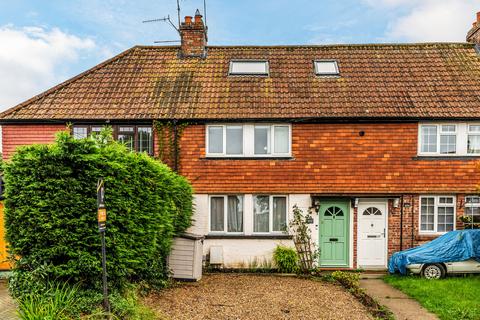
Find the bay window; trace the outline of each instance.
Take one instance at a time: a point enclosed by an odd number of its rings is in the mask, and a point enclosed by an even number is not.
[[[444,233],[455,229],[455,196],[420,196],[420,233]]]
[[[219,196],[210,196],[210,232],[243,233],[243,196],[239,195],[223,195]]]
[[[206,136],[206,157],[289,157],[291,154],[291,126],[288,124],[226,124],[224,125],[207,125]]]
[[[418,155],[433,156],[439,155],[442,156],[480,156],[480,124],[472,124],[464,122],[457,122],[453,123],[419,123],[419,140]]]

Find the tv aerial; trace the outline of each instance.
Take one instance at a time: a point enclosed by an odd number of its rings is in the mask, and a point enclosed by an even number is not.
[[[170,26],[174,28],[176,32],[180,35],[181,15],[180,0],[176,0],[177,8],[177,15],[178,23],[176,26],[172,21],[169,14],[165,17],[161,18],[146,20],[142,21],[142,23],[164,22],[169,23]],[[208,28],[207,23],[206,4],[206,0],[203,0],[204,13],[205,17],[205,29],[207,32]],[[158,41],[154,41],[154,43],[170,43],[181,42],[181,40],[162,40]]]

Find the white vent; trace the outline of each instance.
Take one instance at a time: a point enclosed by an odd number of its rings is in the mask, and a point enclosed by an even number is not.
[[[210,249],[210,261],[209,259],[210,264],[218,265],[223,264],[223,247],[221,246],[211,246]]]

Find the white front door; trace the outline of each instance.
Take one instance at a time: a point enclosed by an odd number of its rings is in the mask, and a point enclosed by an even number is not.
[[[357,263],[360,268],[370,269],[381,268],[385,268],[387,260],[387,199],[383,202],[361,202],[358,206],[358,236]]]

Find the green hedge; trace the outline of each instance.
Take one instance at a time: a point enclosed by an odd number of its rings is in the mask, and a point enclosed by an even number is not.
[[[15,296],[33,290],[34,282],[44,280],[65,281],[81,284],[82,288],[95,290],[101,287],[101,246],[96,217],[96,184],[99,177],[105,178],[105,199],[107,210],[107,228],[106,233],[107,267],[110,287],[120,289],[130,282],[141,282],[149,286],[157,286],[162,284],[167,275],[165,259],[169,251],[174,234],[182,232],[191,225],[192,205],[192,188],[184,178],[171,171],[168,167],[145,154],[129,152],[123,145],[113,142],[107,129],[98,137],[76,140],[65,132],[59,133],[54,145],[33,145],[20,148],[9,162],[4,164],[5,193],[5,220],[10,253],[17,258],[10,286]]]

